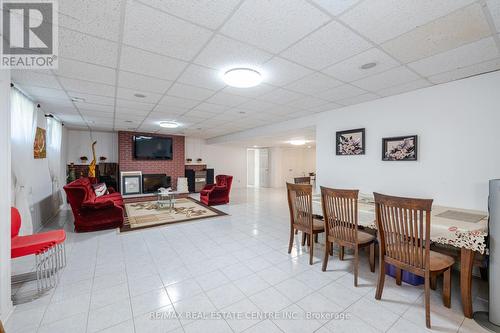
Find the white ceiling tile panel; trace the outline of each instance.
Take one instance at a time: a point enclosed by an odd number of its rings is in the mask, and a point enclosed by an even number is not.
[[[262,66],[264,75],[264,82],[274,85],[284,85],[303,77],[308,74],[312,73],[312,71],[302,66],[293,63],[281,58],[275,57],[267,62]]]
[[[76,104],[78,105],[77,106],[80,111],[100,112],[114,112],[114,105],[107,105],[88,103],[84,102],[80,102]]]
[[[217,90],[222,89],[225,85],[221,73],[215,70],[192,64],[187,67],[187,68],[179,78],[178,82],[200,87],[208,89]]]
[[[161,94],[157,94],[155,93],[142,90],[131,89],[119,87],[117,90],[117,98],[124,99],[139,103],[145,103],[154,104],[158,102],[162,96]],[[140,94],[146,96],[144,97],[138,97],[134,95],[136,94]]]
[[[155,54],[139,49],[126,46],[123,46],[121,53],[120,69],[126,70],[132,72],[151,76],[166,80],[175,80],[186,66],[187,63],[167,57]]]
[[[277,105],[271,109],[267,110],[267,112],[278,115],[285,116],[289,114],[291,114],[295,112],[301,111],[301,109],[288,105]]]
[[[278,89],[271,91],[271,92],[261,96],[258,98],[260,99],[278,104],[288,104],[293,101],[301,98],[305,96],[304,95],[294,92],[279,88]]]
[[[149,5],[198,24],[204,26],[214,29],[221,25],[224,21],[231,13],[240,1],[238,0],[219,0],[215,1],[211,0],[187,0],[175,1],[153,0],[142,0],[142,2]]]
[[[119,110],[123,110],[125,109],[143,111],[150,111],[154,108],[155,104],[153,103],[148,103],[135,101],[126,99],[118,98],[116,101],[116,109]],[[125,93],[121,93],[119,89],[118,97],[119,96],[120,97],[125,95]]]
[[[375,94],[371,93],[367,93],[365,94],[341,100],[340,100],[336,103],[338,103],[345,106],[357,104],[366,102],[379,98],[379,96]]]
[[[277,53],[329,20],[329,17],[318,9],[304,1],[300,0],[291,1],[287,0],[253,0],[251,1],[245,1],[236,12],[223,26],[221,30],[222,33],[272,52]]]
[[[391,69],[385,72],[379,73],[369,77],[364,78],[360,80],[352,82],[352,84],[368,91],[376,91],[396,85],[405,83],[419,79],[419,76],[410,70],[405,67],[401,66],[396,68]]]
[[[214,114],[209,113],[205,111],[191,110],[192,111],[188,111],[184,116],[191,117],[196,117],[204,120],[205,119],[212,117]]]
[[[270,59],[272,55],[266,52],[245,44],[220,35],[216,35],[203,50],[193,62],[210,67],[220,72],[236,67],[254,67],[259,65]]]
[[[438,84],[460,79],[470,76],[497,70],[500,70],[500,58],[496,58],[485,62],[461,68],[435,75],[428,78],[432,83]]]
[[[78,105],[88,103],[106,105],[112,106],[116,103],[115,102],[113,97],[96,95],[83,93],[81,92],[68,91],[69,96],[73,98],[74,97],[82,98],[84,99],[84,103],[76,102],[75,103],[78,107]]]
[[[343,107],[339,104],[335,103],[328,103],[319,106],[313,107],[308,109],[308,111],[315,113],[328,111],[340,108],[341,107]]]
[[[241,96],[230,94],[223,92],[219,92],[213,96],[206,101],[210,103],[217,104],[231,106],[235,106],[243,103],[247,101],[249,99],[242,96]]]
[[[323,99],[330,101],[335,101],[364,94],[366,91],[357,87],[350,85],[345,84],[345,85],[340,86],[326,91],[318,94],[316,96]]]
[[[59,28],[59,55],[60,57],[72,59],[94,64],[115,68],[117,65],[117,61],[118,43],[113,42],[62,28]]]
[[[338,15],[344,12],[355,5],[361,1],[362,0],[345,0],[341,1],[327,0],[314,0],[312,1],[325,9],[333,15]]]
[[[419,73],[424,76],[429,76],[449,71],[494,59],[500,55],[496,44],[493,38],[489,37],[479,41],[451,50],[409,64],[409,66]]]
[[[486,0],[487,5],[493,19],[497,32],[499,32],[500,34],[500,0]]]
[[[306,66],[316,69],[321,69],[350,57],[370,48],[371,44],[344,26],[337,22],[332,22],[302,40],[285,51],[281,55],[284,57],[295,61]]]
[[[344,84],[342,82],[326,75],[319,73],[314,73],[295,81],[285,86],[285,88],[301,93],[312,94],[327,90]]]
[[[41,87],[37,87],[24,85],[23,88],[22,86],[24,92],[25,92],[31,96],[36,100],[48,100],[53,98],[55,99],[59,99],[68,100],[68,98],[66,94],[63,90],[59,89],[45,88]]]
[[[195,100],[204,100],[213,95],[216,91],[183,84],[179,83],[175,83],[168,91],[167,95],[174,96],[183,98],[187,98]]]
[[[289,104],[292,106],[303,109],[308,109],[322,105],[328,103],[328,101],[313,97],[309,96],[307,96],[293,101]]]
[[[56,89],[61,89],[61,87],[55,77],[55,76],[48,74],[43,74],[35,72],[31,70],[11,70],[11,75],[12,81],[16,84],[23,85],[27,85],[41,87]]]
[[[193,110],[206,112],[209,114],[214,114],[220,113],[225,111],[230,107],[226,106],[217,104],[213,104],[204,102],[196,106]]]
[[[244,103],[238,106],[238,108],[249,110],[258,111],[263,111],[268,110],[273,108],[277,105],[276,104],[264,101],[258,100],[251,100],[249,101]]]
[[[59,1],[59,19],[58,21],[60,26],[68,28],[99,37],[118,41],[120,24],[120,10],[121,4],[126,0],[108,0],[104,1],[98,0],[75,0],[71,1]]]
[[[441,0],[437,1],[433,0],[372,0],[370,1],[364,1],[348,12],[340,16],[340,19],[365,36],[377,43],[381,43],[405,33],[460,8],[475,2],[474,0]]]
[[[90,94],[106,96],[110,97],[114,97],[115,91],[115,86],[98,83],[80,80],[69,78],[60,78],[60,81],[65,90],[69,91],[80,92]]]
[[[232,94],[237,95],[248,97],[257,97],[267,93],[277,88],[273,87],[275,86],[271,86],[264,83],[262,83],[259,85],[254,87],[248,88],[239,88],[227,86],[223,89],[224,92]]]
[[[191,60],[208,40],[212,35],[211,31],[205,29],[139,3],[129,1],[127,5],[123,36],[123,42],[126,44],[184,60]]]
[[[376,48],[373,48],[368,50],[336,64],[325,69],[322,71],[328,74],[346,82],[350,82],[391,69],[399,65],[399,63],[385,53]],[[371,62],[376,63],[375,67],[368,69],[363,69],[360,67]]]
[[[166,95],[160,100],[159,104],[177,108],[183,108],[188,109],[193,107],[199,104],[199,101],[195,100]]]
[[[448,15],[419,27],[407,33],[385,43],[382,46],[387,52],[402,62],[405,63],[411,62],[437,54],[481,39],[491,35],[490,28],[486,20],[481,7],[478,3],[470,6],[463,8]]]
[[[432,84],[427,81],[428,80],[420,79],[419,79],[414,81],[399,85],[398,85],[381,90],[377,92],[377,94],[385,97],[386,96],[390,96],[400,94],[414,90],[415,90],[431,86]]]
[[[118,86],[121,87],[135,90],[148,91],[161,94],[165,93],[168,88],[172,85],[173,81],[165,80],[160,79],[152,77],[124,71],[120,71],[118,79]]]
[[[90,81],[94,82],[98,82],[111,85],[115,84],[116,71],[113,69],[101,66],[90,64],[85,63],[68,59],[59,59],[58,65],[58,69],[54,70],[56,75],[66,77]]]

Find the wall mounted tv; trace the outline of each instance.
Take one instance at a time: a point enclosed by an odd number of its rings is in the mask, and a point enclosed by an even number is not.
[[[133,137],[134,147],[134,158],[140,160],[171,160],[173,157],[173,143],[172,138],[152,136],[137,135]]]

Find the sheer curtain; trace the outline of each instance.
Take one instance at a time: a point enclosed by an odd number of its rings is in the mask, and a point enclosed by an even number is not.
[[[22,224],[20,234],[25,235],[33,233],[33,227],[30,209],[30,193],[29,189],[32,175],[31,165],[32,167],[33,151],[33,146],[36,127],[36,121],[34,104],[25,96],[15,88],[11,88],[11,149],[12,153],[11,155],[13,179],[15,186],[15,195],[14,204],[21,214],[22,220]]]
[[[47,117],[47,151],[48,165],[52,183],[52,198],[55,211],[57,210],[62,203],[62,198],[60,190],[61,190],[60,185],[61,183],[59,177],[60,177],[61,155],[62,124],[54,118]]]

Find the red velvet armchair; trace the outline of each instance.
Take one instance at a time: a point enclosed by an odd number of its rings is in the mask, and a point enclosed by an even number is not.
[[[110,193],[96,198],[96,196],[90,180],[87,178],[80,178],[69,184],[64,187],[66,194],[74,216],[75,232],[83,232],[114,228],[122,226],[124,219],[124,204],[123,199],[120,193],[116,192],[111,188],[109,190]]]
[[[200,193],[200,198],[201,202],[207,205],[217,205],[229,203],[229,196],[232,183],[233,177],[228,175],[216,175],[216,184],[211,184],[204,187]]]

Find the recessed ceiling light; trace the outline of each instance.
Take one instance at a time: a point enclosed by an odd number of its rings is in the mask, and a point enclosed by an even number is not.
[[[376,66],[378,64],[375,62],[371,62],[369,63],[363,64],[360,68],[364,70],[370,69]]]
[[[135,93],[134,96],[138,98],[145,98],[146,96],[146,95],[139,93]]]
[[[230,86],[240,88],[247,88],[256,86],[262,82],[262,78],[261,74],[257,71],[253,69],[247,68],[234,68],[225,72],[223,78],[225,83]]]
[[[246,112],[244,111],[240,111],[237,113],[242,114],[246,114]]]
[[[175,128],[179,127],[179,124],[175,122],[171,121],[160,121],[159,123],[160,127],[167,128]]]
[[[71,101],[75,102],[76,103],[81,102],[85,102],[85,99],[80,97],[71,97]]]
[[[123,121],[126,123],[131,123],[134,121],[128,120]]]

